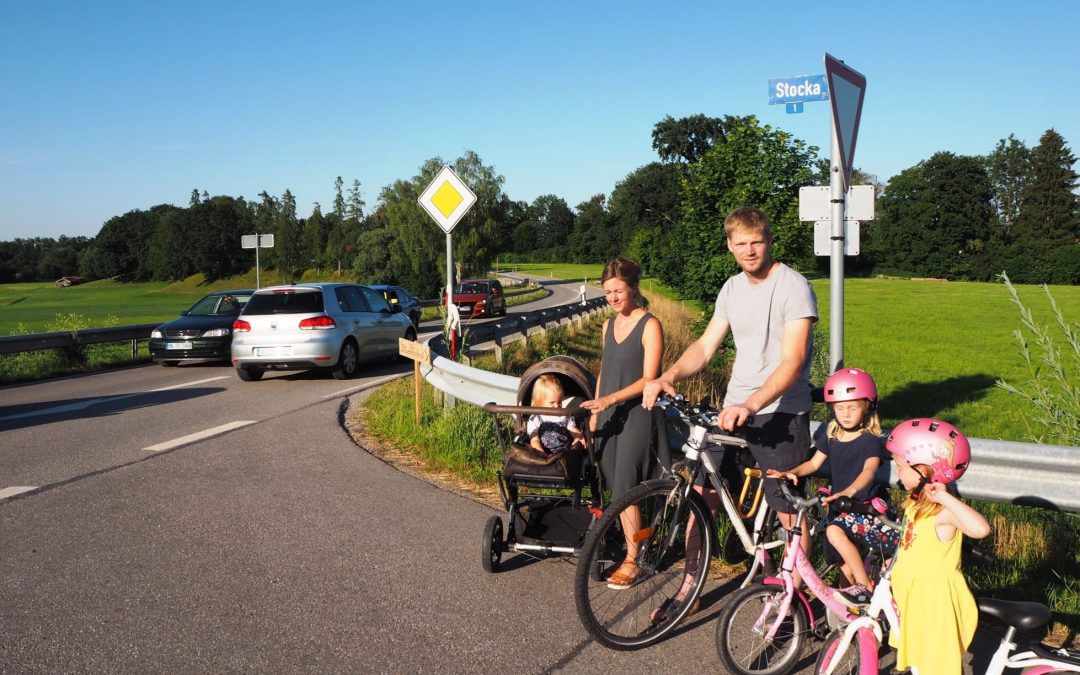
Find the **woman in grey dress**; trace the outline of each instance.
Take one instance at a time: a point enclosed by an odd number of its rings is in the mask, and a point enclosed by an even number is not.
[[[642,407],[641,395],[645,384],[659,376],[663,351],[663,333],[660,321],[639,305],[640,266],[633,260],[617,256],[606,265],[601,279],[606,298],[616,313],[605,321],[602,331],[602,357],[595,398],[582,404],[593,412],[592,422],[601,454],[600,468],[614,501],[658,471],[655,413]],[[627,557],[608,580],[608,587],[615,589],[628,588],[635,582],[640,572],[636,562],[638,546],[633,536],[640,528],[640,513],[636,507],[630,507],[619,516],[627,544]]]

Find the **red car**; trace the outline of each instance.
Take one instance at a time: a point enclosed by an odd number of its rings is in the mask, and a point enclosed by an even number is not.
[[[463,318],[483,316],[506,315],[506,302],[504,293],[500,282],[494,279],[472,279],[462,281],[454,288],[453,302],[457,305],[459,313]],[[443,301],[445,305],[445,291]]]

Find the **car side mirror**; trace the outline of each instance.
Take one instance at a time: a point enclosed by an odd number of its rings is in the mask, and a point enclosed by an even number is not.
[[[399,313],[402,311],[401,307],[397,304],[393,304],[389,305],[389,313],[394,314]]]

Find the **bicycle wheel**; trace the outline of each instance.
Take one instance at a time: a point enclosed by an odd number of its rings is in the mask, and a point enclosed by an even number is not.
[[[777,611],[786,593],[781,585],[755,585],[732,594],[718,618],[716,636],[717,650],[728,672],[750,675],[782,675],[792,671],[797,664],[808,636],[806,610],[800,602],[793,599],[788,617],[783,619],[774,637],[770,641],[765,634],[777,618]]]
[[[816,660],[815,675],[877,675],[879,671],[878,644],[873,632],[866,628],[858,629],[855,637],[840,658],[836,659],[836,653],[845,629],[841,627],[829,633]]]
[[[711,518],[704,500],[693,490],[687,499],[676,496],[669,501],[677,482],[672,479],[659,479],[640,484],[608,507],[586,536],[576,570],[574,589],[578,616],[593,639],[610,648],[622,650],[638,649],[653,644],[669,633],[688,612],[699,596],[706,580],[714,541],[707,531]],[[641,574],[630,587],[616,590],[608,587],[608,578],[626,557],[627,547],[619,515],[630,506],[636,506],[642,515],[637,562]],[[675,599],[686,579],[689,589],[681,600]]]

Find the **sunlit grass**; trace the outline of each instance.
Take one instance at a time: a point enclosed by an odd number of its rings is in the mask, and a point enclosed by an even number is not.
[[[1019,316],[1002,283],[939,282],[881,279],[849,279],[845,285],[845,365],[863,367],[875,377],[881,396],[882,420],[889,425],[914,416],[938,417],[956,424],[970,436],[1030,442],[1037,431],[1027,428],[1023,414],[1032,412],[1023,400],[993,386],[995,380],[1022,381],[1028,376],[1011,333],[1019,326]],[[1051,289],[1066,317],[1080,316],[1080,288],[1062,286]],[[1040,286],[1018,286],[1020,297],[1032,306],[1039,321],[1052,320]],[[829,321],[829,284],[827,278],[812,282],[818,296],[820,321],[826,328]]]

